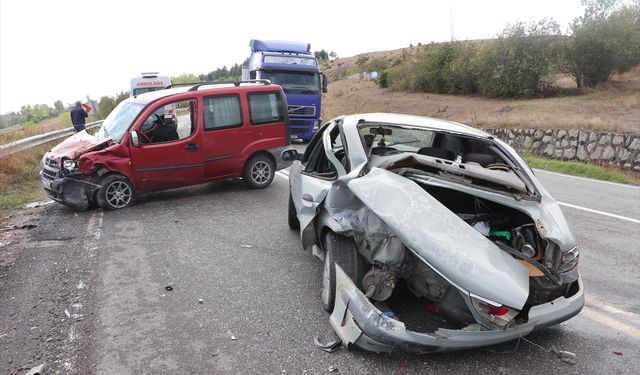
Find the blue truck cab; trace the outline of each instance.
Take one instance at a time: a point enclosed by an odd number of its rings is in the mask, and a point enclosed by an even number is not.
[[[266,79],[283,87],[287,100],[291,134],[292,138],[309,141],[317,131],[322,123],[321,114],[321,102],[322,94],[327,92],[328,78],[320,70],[317,59],[311,51],[309,43],[254,39],[250,41],[251,55],[249,59],[248,70],[243,70],[243,79]]]

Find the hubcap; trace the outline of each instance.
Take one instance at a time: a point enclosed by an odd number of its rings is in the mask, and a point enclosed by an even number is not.
[[[130,203],[132,195],[131,189],[127,183],[120,181],[115,181],[107,187],[106,192],[106,199],[109,205],[115,208],[121,208],[125,207]]]
[[[253,166],[251,170],[251,176],[254,182],[260,185],[267,183],[271,177],[271,169],[268,163],[261,161],[257,161]]]

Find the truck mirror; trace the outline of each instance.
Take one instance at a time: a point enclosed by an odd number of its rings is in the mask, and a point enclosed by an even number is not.
[[[134,147],[138,147],[140,144],[139,138],[137,133],[134,129],[130,134],[131,143]]]
[[[323,93],[327,93],[328,91],[328,84],[329,80],[327,75],[323,73],[322,74],[322,91]]]

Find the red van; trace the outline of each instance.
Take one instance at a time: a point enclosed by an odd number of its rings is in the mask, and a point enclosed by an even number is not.
[[[282,157],[291,149],[286,99],[281,87],[266,81],[235,81],[191,84],[187,86],[169,88],[132,97],[120,103],[107,117],[95,136],[83,131],[70,137],[45,154],[42,160],[41,179],[45,192],[54,200],[83,210],[94,204],[106,210],[120,209],[132,205],[135,199],[135,194],[199,184],[214,180],[242,177],[251,188],[265,188],[273,181],[275,171],[290,166]]]

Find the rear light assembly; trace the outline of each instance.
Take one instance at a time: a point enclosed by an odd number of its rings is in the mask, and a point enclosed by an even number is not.
[[[566,252],[562,252],[561,263],[558,269],[558,272],[567,272],[572,270],[578,266],[579,260],[579,251],[576,246]]]
[[[501,328],[506,327],[516,316],[520,311],[506,306],[497,304],[496,305],[472,296],[471,299],[473,306],[476,311],[482,318],[491,322]]]

